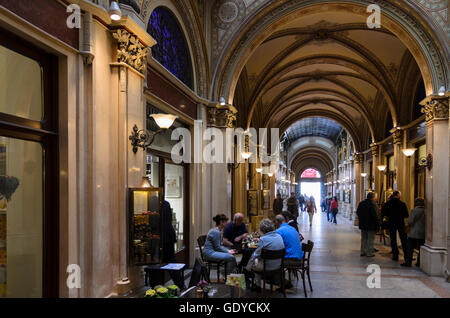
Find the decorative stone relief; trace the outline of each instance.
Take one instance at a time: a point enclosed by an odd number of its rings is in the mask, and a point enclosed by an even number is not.
[[[236,112],[231,108],[227,106],[223,107],[208,107],[208,127],[225,128],[232,128],[234,127],[234,123],[236,119]]]
[[[402,144],[403,142],[403,134],[404,134],[403,130],[400,130],[398,129],[394,131],[393,136],[394,144]]]
[[[380,146],[376,144],[373,144],[369,147],[371,147],[372,155],[372,156],[376,157],[379,156],[379,152]]]
[[[434,97],[424,105],[422,109],[422,113],[425,113],[426,121],[429,122],[436,119],[449,119],[449,98],[447,97]]]
[[[362,153],[354,153],[354,161],[358,164],[360,164],[364,162],[364,154]]]
[[[146,69],[147,61],[147,55],[150,51],[150,49],[142,44],[137,37],[131,34],[127,30],[119,29],[113,32],[113,37],[117,40],[118,44],[117,57],[118,62],[125,63],[135,69],[139,72],[144,73]]]

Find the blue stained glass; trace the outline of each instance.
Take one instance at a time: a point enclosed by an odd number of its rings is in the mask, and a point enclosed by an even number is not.
[[[163,7],[158,7],[151,14],[147,32],[156,40],[157,44],[152,47],[152,56],[168,70],[190,88],[193,89],[192,68],[189,51],[182,30],[173,14],[167,9]]]

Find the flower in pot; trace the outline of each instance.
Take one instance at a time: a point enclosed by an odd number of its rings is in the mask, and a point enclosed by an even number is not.
[[[144,297],[147,298],[155,298],[157,294],[155,290],[154,289],[151,289],[147,290]]]
[[[169,296],[172,298],[179,296],[178,295],[178,289],[179,289],[177,285],[171,285],[169,286],[168,287]]]

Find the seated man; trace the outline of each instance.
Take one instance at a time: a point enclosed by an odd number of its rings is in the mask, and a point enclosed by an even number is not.
[[[300,266],[303,258],[303,254],[302,247],[299,236],[298,232],[291,226],[286,223],[286,219],[281,215],[277,215],[275,219],[275,224],[277,228],[277,233],[281,234],[285,247],[286,251],[284,264],[287,266]],[[290,283],[285,285],[287,289],[292,288],[292,286]]]
[[[270,250],[281,250],[285,248],[282,237],[275,231],[275,227],[272,221],[268,219],[263,219],[260,224],[260,230],[263,234],[259,241],[258,246],[254,253],[252,255],[247,265],[245,274],[247,280],[253,275],[252,270],[256,275],[256,284],[260,286],[261,277],[258,273],[262,272],[263,270],[264,261],[259,258],[263,249]],[[266,260],[266,270],[274,270],[280,267],[282,261],[278,260]],[[258,290],[260,288],[255,288]]]
[[[223,245],[234,248],[238,250],[242,248],[242,240],[248,235],[248,231],[244,222],[243,223],[244,218],[243,214],[237,212],[234,216],[233,222],[228,223],[223,231]]]
[[[289,225],[294,228],[297,232],[299,236],[300,241],[302,242],[304,239],[300,232],[299,233],[298,225],[297,221],[296,221],[294,216],[289,212],[283,212],[282,214],[286,221],[288,225]]]

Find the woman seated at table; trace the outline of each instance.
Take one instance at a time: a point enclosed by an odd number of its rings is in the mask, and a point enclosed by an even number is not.
[[[258,274],[263,271],[264,261],[260,259],[261,253],[263,249],[270,250],[281,250],[285,248],[285,246],[282,237],[275,230],[275,226],[273,222],[269,219],[265,219],[261,221],[259,226],[260,230],[263,234],[259,241],[257,249],[256,249],[246,267],[246,276],[247,280],[252,276],[252,272],[256,274],[256,284],[260,286],[261,276]],[[266,260],[266,270],[268,271],[278,269],[281,265],[281,259],[276,260]]]
[[[204,256],[207,261],[224,261],[226,264],[227,274],[233,273],[236,268],[236,261],[234,255],[237,252],[234,250],[229,250],[225,247],[222,244],[221,232],[226,225],[228,221],[228,217],[223,214],[219,214],[212,219],[216,222],[216,227],[210,230],[207,236],[203,251]]]

